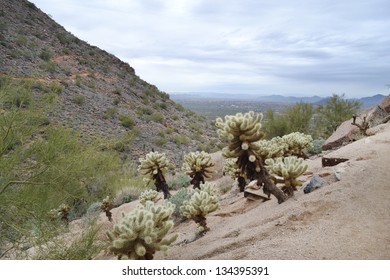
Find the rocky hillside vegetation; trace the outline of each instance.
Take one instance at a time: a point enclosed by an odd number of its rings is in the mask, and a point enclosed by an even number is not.
[[[105,51],[90,45],[70,33],[31,3],[25,0],[18,1],[0,0],[0,75],[9,77],[14,80],[31,82],[34,95],[38,97],[48,93],[58,100],[57,105],[48,115],[49,119],[79,132],[82,138],[86,141],[97,138],[119,140],[118,149],[135,159],[153,149],[165,152],[177,162],[182,160],[184,152],[192,150],[202,150],[211,151],[217,149],[218,138],[212,124],[203,117],[185,109],[171,100],[168,94],[138,77],[131,66]]]

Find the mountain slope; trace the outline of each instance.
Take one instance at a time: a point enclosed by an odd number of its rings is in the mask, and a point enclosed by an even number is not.
[[[217,148],[215,143],[218,143],[215,128],[203,118],[173,102],[166,93],[159,91],[157,87],[146,82],[137,76],[131,66],[112,55],[79,39],[71,34],[31,3],[25,0],[18,1],[0,0],[0,76],[6,76],[19,80],[28,80],[32,82],[34,94],[38,95],[49,92],[57,95],[59,107],[49,115],[52,121],[57,121],[62,125],[68,126],[81,133],[81,137],[87,141],[99,137],[107,140],[120,137],[124,139],[135,138],[130,151],[131,156],[135,158],[153,149],[166,152],[176,161],[181,160],[183,152],[203,148],[212,150]]]

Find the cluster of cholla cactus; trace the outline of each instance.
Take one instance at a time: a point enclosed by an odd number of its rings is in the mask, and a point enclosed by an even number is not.
[[[256,114],[252,111],[244,114],[238,113],[233,116],[225,116],[225,121],[218,117],[215,124],[218,128],[218,133],[221,138],[226,138],[229,142],[228,146],[223,149],[223,155],[227,158],[237,158],[237,163],[238,167],[249,180],[257,180],[257,184],[263,187],[263,191],[269,196],[272,194],[277,197],[279,204],[288,199],[280,189],[276,187],[270,175],[264,165],[265,158],[262,157],[261,147],[258,143],[264,136],[261,127],[262,114],[260,113]]]
[[[313,139],[312,139],[311,135],[307,135],[299,132],[294,132],[280,137],[275,137],[270,140],[261,140],[256,143],[258,148],[259,152],[263,158],[276,158],[286,156],[295,156],[299,157],[306,158],[305,149],[311,147]]]
[[[201,233],[205,233],[210,230],[207,225],[206,218],[207,214],[215,211],[220,207],[219,202],[215,185],[211,183],[207,182],[205,184],[201,184],[200,189],[196,189],[189,200],[183,202],[183,204],[180,208],[182,213],[186,218],[194,220],[199,226],[198,230],[200,234]]]
[[[149,180],[154,180],[156,188],[158,192],[162,191],[164,195],[164,199],[170,198],[170,194],[167,183],[163,174],[172,166],[169,161],[165,154],[166,153],[150,152],[145,157],[140,159],[140,164],[138,168],[141,174],[149,177]]]
[[[144,205],[145,205],[147,201],[151,201],[155,203],[159,200],[158,195],[159,193],[157,191],[153,190],[149,189],[151,190],[147,190],[141,193],[139,197],[139,202]]]
[[[69,223],[69,219],[68,217],[70,209],[69,205],[62,203],[58,208],[50,210],[49,214],[52,219],[55,219],[60,218],[67,226]]]
[[[201,183],[205,184],[205,178],[210,178],[209,174],[213,173],[212,167],[215,165],[212,161],[210,154],[203,151],[202,152],[196,151],[198,152],[191,152],[184,156],[184,162],[182,166],[182,170],[188,175],[192,178],[190,182],[193,186],[194,189],[199,188]]]
[[[313,139],[311,135],[307,135],[303,133],[299,132],[294,132],[289,134],[282,136],[281,139],[283,143],[284,143],[286,147],[284,153],[284,155],[301,157],[302,158],[307,158],[307,155],[306,155],[304,150],[311,147],[312,145]]]
[[[223,168],[223,173],[228,175],[234,180],[236,180],[237,179],[240,192],[243,192],[245,188],[246,184],[245,175],[238,166],[237,163],[237,159],[235,158],[228,158],[227,160],[226,158]]]
[[[176,206],[169,202],[159,205],[157,205],[151,201],[146,201],[144,206],[141,204],[127,215],[123,214],[122,220],[114,226],[113,230],[107,234],[112,243],[108,250],[117,255],[119,260],[124,256],[130,259],[147,260],[152,260],[156,251],[161,251],[166,254],[169,247],[176,239],[178,235],[175,235],[170,238],[164,239],[174,224],[171,218],[172,213],[173,213]]]
[[[112,221],[112,215],[111,211],[113,208],[113,202],[108,196],[104,199],[103,200],[101,206],[101,210],[105,212],[106,216],[111,223]]]
[[[308,169],[308,165],[303,162],[303,158],[299,158],[296,156],[290,156],[282,158],[281,157],[274,159],[265,159],[266,166],[272,175],[278,176],[283,178],[282,182],[275,177],[273,177],[275,183],[280,182],[284,183],[282,189],[286,195],[291,196],[294,194],[292,193],[298,189],[296,187],[302,184],[297,178],[304,173]]]

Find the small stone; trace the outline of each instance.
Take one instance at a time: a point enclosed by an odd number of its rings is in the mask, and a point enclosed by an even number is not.
[[[325,184],[325,180],[323,179],[318,175],[314,175],[311,179],[306,185],[304,188],[304,193],[309,193],[316,189],[317,189],[321,187]]]

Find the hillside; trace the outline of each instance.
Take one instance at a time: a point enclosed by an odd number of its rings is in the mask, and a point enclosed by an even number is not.
[[[168,94],[160,91],[156,86],[149,84],[136,75],[135,70],[128,64],[99,48],[92,46],[71,34],[31,3],[27,1],[0,0],[0,76],[7,76],[17,80],[32,81],[34,94],[39,95],[49,92],[58,95],[58,107],[47,116],[52,120],[80,132],[81,137],[86,141],[99,137],[106,139],[118,138],[133,139],[133,144],[125,149],[135,159],[153,149],[168,153],[176,161],[180,161],[185,151],[200,149],[215,150],[218,143],[214,127],[205,118],[185,109],[171,100]]]

